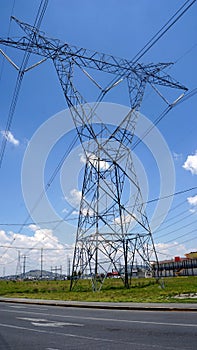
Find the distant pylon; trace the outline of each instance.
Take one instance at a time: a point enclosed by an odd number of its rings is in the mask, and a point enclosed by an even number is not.
[[[16,277],[17,279],[20,275],[21,277],[22,272],[21,259],[20,251],[18,251],[18,256],[16,270]]]

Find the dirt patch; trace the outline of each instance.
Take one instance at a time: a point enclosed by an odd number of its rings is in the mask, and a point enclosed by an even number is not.
[[[174,298],[179,299],[189,299],[187,298],[193,299],[197,299],[197,293],[182,293],[180,294],[179,294],[175,296],[174,297]]]

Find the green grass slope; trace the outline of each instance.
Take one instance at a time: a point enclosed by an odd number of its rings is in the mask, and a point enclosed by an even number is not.
[[[69,281],[8,281],[0,280],[0,297],[14,297],[43,299],[54,300],[83,301],[121,302],[158,302],[163,303],[168,302],[190,302],[194,303],[197,302],[197,277],[170,277],[157,282],[152,278],[142,279],[133,279],[130,289],[125,289],[121,280],[119,279],[107,279],[100,292],[93,292],[91,289],[91,280],[79,280],[74,290],[70,292],[69,289],[70,284]]]

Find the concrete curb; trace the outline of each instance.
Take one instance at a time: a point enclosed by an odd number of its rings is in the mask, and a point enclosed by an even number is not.
[[[106,309],[129,310],[156,311],[188,311],[197,312],[197,304],[175,303],[170,303],[166,304],[162,303],[134,303],[130,302],[126,303],[116,303],[110,302],[106,303],[98,302],[85,302],[73,301],[51,300],[34,299],[20,298],[6,298],[0,297],[0,302],[13,303],[25,304],[38,305],[45,305],[65,307],[85,308]]]

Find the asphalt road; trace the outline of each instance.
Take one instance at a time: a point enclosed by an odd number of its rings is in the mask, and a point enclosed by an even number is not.
[[[69,307],[62,307],[35,305],[14,304],[1,302],[0,305],[0,350],[52,350],[75,349],[92,350],[102,349],[147,350],[151,349],[160,350],[177,350],[197,349],[197,312],[171,311],[148,311],[89,309]]]

